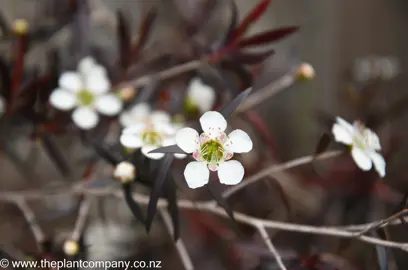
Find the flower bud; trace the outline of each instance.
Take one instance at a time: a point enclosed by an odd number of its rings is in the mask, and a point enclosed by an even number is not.
[[[113,174],[114,178],[122,183],[127,183],[131,182],[135,179],[136,175],[136,170],[135,166],[132,163],[125,161],[121,162],[116,166],[116,167]]]
[[[28,31],[29,25],[27,21],[23,19],[16,19],[13,23],[13,31],[17,34],[22,35],[27,33]]]
[[[306,80],[310,80],[314,78],[315,76],[315,71],[313,67],[313,66],[308,63],[302,63],[298,68],[296,75],[297,79]]]
[[[79,251],[79,245],[77,241],[73,240],[68,240],[64,243],[63,248],[63,250],[65,254],[69,256],[73,256],[77,254]]]

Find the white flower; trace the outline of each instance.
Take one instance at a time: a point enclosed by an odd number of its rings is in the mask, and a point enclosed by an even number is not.
[[[218,171],[218,176],[221,183],[228,185],[235,185],[242,181],[244,174],[244,168],[242,164],[235,160],[229,160],[233,157],[233,153],[245,153],[251,151],[253,144],[247,133],[239,129],[232,131],[228,136],[224,133],[227,127],[227,122],[223,116],[218,112],[214,111],[209,111],[202,115],[200,119],[200,123],[203,131],[201,135],[195,130],[191,128],[184,128],[178,131],[176,135],[176,142],[179,147],[187,153],[191,153],[196,161],[190,162],[186,167],[184,173],[187,183],[190,188],[198,188],[203,186],[209,182],[210,171]]]
[[[332,132],[336,141],[347,145],[351,146],[351,154],[358,167],[364,171],[369,171],[372,167],[372,163],[381,177],[385,177],[385,170],[386,164],[384,158],[377,151],[381,151],[381,147],[378,136],[371,130],[367,128],[359,121],[355,121],[352,125],[340,117],[336,117],[337,122],[332,126]]]
[[[125,127],[122,132],[120,139],[121,144],[126,147],[134,149],[141,148],[141,152],[150,159],[160,159],[164,157],[165,153],[148,153],[151,151],[163,146],[167,146],[175,144],[175,138],[176,128],[172,125],[170,116],[165,111],[151,111],[149,105],[143,103],[135,106],[130,110],[123,113],[120,117],[120,122]],[[173,154],[177,158],[185,158],[186,154]]]
[[[63,250],[65,254],[69,256],[73,256],[77,254],[79,251],[79,245],[77,241],[73,240],[66,240],[63,246]]]
[[[0,117],[3,115],[6,110],[6,103],[5,99],[1,96],[0,97]]]
[[[116,166],[113,174],[114,178],[118,180],[122,183],[128,183],[134,180],[136,176],[136,170],[135,166],[132,163],[124,161],[122,162],[121,162],[117,165]]]
[[[77,72],[70,71],[62,73],[59,79],[59,88],[55,89],[50,96],[50,103],[56,108],[60,110],[67,111],[77,107],[72,114],[72,119],[77,126],[82,129],[92,129],[99,123],[99,116],[97,112],[107,116],[113,116],[119,113],[122,109],[123,103],[114,93],[109,93],[111,86],[110,82],[107,76],[105,68],[99,65],[90,57],[86,57],[80,61],[77,68]]]
[[[214,89],[211,87],[202,83],[202,82],[199,78],[195,78],[190,81],[188,88],[187,95],[187,101],[192,103],[192,105],[198,108],[201,113],[207,112],[207,111],[211,110],[215,102],[216,95]]]

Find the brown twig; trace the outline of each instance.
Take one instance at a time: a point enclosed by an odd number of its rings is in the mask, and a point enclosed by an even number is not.
[[[258,230],[262,238],[266,244],[268,248],[274,256],[278,265],[279,266],[281,270],[287,270],[287,269],[284,264],[280,255],[273,244],[266,230],[262,224],[255,225]]]

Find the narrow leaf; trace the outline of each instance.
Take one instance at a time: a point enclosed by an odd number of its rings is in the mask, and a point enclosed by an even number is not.
[[[234,31],[231,35],[231,41],[234,42],[237,40],[246,33],[250,26],[260,18],[264,13],[269,5],[271,1],[272,0],[261,0],[261,1],[257,6],[253,8],[250,12],[239,25]]]
[[[121,66],[123,70],[125,70],[129,67],[130,63],[130,60],[129,55],[131,47],[131,36],[129,24],[124,15],[122,11],[118,10],[117,13],[117,18],[118,24],[117,29],[119,50],[120,62],[120,66]]]
[[[26,51],[27,53],[28,45],[28,38],[26,34],[22,34],[17,37],[17,38],[14,49],[15,49],[15,51],[14,55],[15,59],[13,67],[12,77],[11,92],[12,90],[11,98],[13,99],[18,93],[22,78],[24,66],[24,62]]]
[[[3,14],[2,10],[1,12],[0,10],[0,29],[2,33],[2,36],[6,37],[10,35],[10,28],[8,22],[7,24],[7,20]]]
[[[157,209],[157,205],[159,198],[162,193],[162,187],[167,178],[170,167],[174,159],[173,155],[166,154],[166,155],[161,161],[160,167],[159,167],[158,171],[157,176],[153,184],[153,188],[151,192],[147,210],[147,216],[145,225],[147,230],[149,231],[151,226],[151,224],[156,213]]]
[[[180,228],[179,211],[177,203],[177,197],[175,184],[173,178],[172,180],[171,176],[165,184],[165,195],[168,202],[168,204],[167,208],[171,216],[174,230],[174,241],[178,240],[180,236]]]
[[[95,143],[92,143],[93,148],[98,156],[99,156],[107,162],[114,166],[120,162],[120,160],[111,153],[111,151],[102,146],[101,147],[98,143],[94,142]]]
[[[89,8],[88,1],[76,0],[77,11],[76,12],[75,19],[73,25],[73,31],[75,38],[75,43],[80,54],[81,58],[90,55],[90,41],[89,37],[90,21],[90,12]]]
[[[260,63],[262,62],[276,52],[272,49],[271,49],[264,52],[255,53],[237,52],[232,54],[231,56],[234,61],[239,62],[243,64],[247,64],[251,65]]]
[[[389,260],[387,250],[384,246],[376,245],[375,246],[377,256],[377,260],[379,265],[380,270],[389,270],[388,263]],[[378,232],[374,231],[372,231],[371,234],[376,238],[382,239],[382,238]]]
[[[169,146],[161,147],[153,150],[148,153],[174,153],[185,154],[185,153],[179,146],[175,145],[171,145]]]
[[[70,171],[69,166],[65,158],[57,146],[57,144],[52,136],[48,134],[42,134],[41,136],[41,140],[42,144],[44,147],[44,149],[50,158],[54,163],[57,167],[62,176],[66,177],[70,176]]]
[[[297,26],[293,26],[291,27],[287,27],[266,31],[244,39],[238,42],[238,46],[239,48],[243,48],[256,45],[262,45],[274,42],[280,40],[297,31],[300,28]]]
[[[253,85],[253,77],[248,71],[248,70],[243,67],[243,65],[236,61],[232,60],[233,61],[223,61],[221,64],[221,68],[231,73],[237,77],[240,83],[240,89],[245,89]]]
[[[123,187],[123,190],[124,198],[132,213],[135,217],[138,220],[144,224],[144,217],[141,209],[137,203],[134,200],[132,196],[132,189],[130,184],[123,184],[122,189]]]
[[[228,0],[230,4],[231,8],[231,18],[230,23],[228,27],[224,37],[215,44],[213,46],[213,51],[217,51],[229,43],[236,27],[238,19],[238,11],[237,6],[235,0]]]
[[[151,29],[155,20],[157,16],[157,11],[155,8],[151,8],[141,22],[139,29],[139,37],[137,42],[133,47],[132,45],[131,54],[131,58],[134,60],[138,57],[141,49],[142,49],[146,42],[150,34]]]
[[[209,191],[213,198],[226,212],[231,219],[231,220],[235,222],[235,220],[232,209],[231,208],[224,197],[222,196],[221,192],[218,191],[214,185],[212,181],[210,181],[207,185]]]
[[[8,64],[4,59],[5,58],[0,57],[0,92],[3,97],[7,100],[10,100],[11,96],[11,84],[12,86],[11,79],[10,67]]]
[[[220,113],[224,116],[224,118],[228,120],[228,119],[232,114],[238,107],[246,98],[250,93],[252,91],[252,87],[249,88],[242,92],[236,97],[227,105],[222,109],[221,109]]]
[[[321,136],[316,147],[315,155],[318,155],[325,151],[328,147],[330,143],[332,138],[331,138],[330,134],[329,134],[325,132]]]

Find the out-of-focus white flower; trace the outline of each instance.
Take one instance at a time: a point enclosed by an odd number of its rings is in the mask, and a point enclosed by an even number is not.
[[[77,241],[73,240],[66,240],[63,246],[63,250],[65,254],[69,256],[73,256],[77,254],[79,251],[79,245]]]
[[[336,141],[342,143],[351,147],[351,154],[358,167],[364,171],[367,171],[371,169],[373,163],[376,170],[382,178],[385,176],[386,163],[382,155],[376,152],[382,150],[378,136],[371,130],[363,125],[364,124],[356,120],[352,125],[338,116],[335,123],[332,128],[332,132]]]
[[[134,180],[136,176],[136,170],[135,166],[132,163],[124,161],[122,162],[121,162],[115,167],[113,175],[115,179],[116,179],[122,183],[128,183]]]
[[[227,127],[227,121],[219,112],[213,111],[209,111],[202,115],[200,119],[200,123],[203,131],[201,135],[195,130],[191,128],[184,128],[178,131],[176,135],[176,142],[179,147],[187,153],[191,153],[195,161],[188,163],[184,171],[184,176],[189,187],[195,189],[203,186],[209,182],[210,171],[218,171],[219,182],[228,185],[235,185],[242,181],[244,174],[244,166],[238,161],[234,160],[230,160],[234,153],[245,153],[251,151],[253,146],[252,141],[247,133],[239,129],[232,131],[228,136],[224,133]]]
[[[6,103],[5,99],[1,96],[0,97],[0,117],[5,113],[6,109]]]
[[[377,56],[371,56],[364,58],[356,59],[352,68],[352,74],[355,80],[359,82],[364,82],[375,79],[390,80],[397,76],[400,72],[400,64],[397,58],[390,56],[383,57]]]
[[[149,104],[142,103],[134,106],[134,107],[120,116],[120,122],[125,127],[122,132],[120,139],[121,144],[126,147],[134,149],[141,148],[141,152],[150,159],[160,159],[164,157],[165,153],[148,153],[151,151],[163,146],[167,146],[175,144],[175,138],[176,128],[172,125],[170,116],[167,112],[161,111],[151,111]],[[183,158],[187,155],[181,154],[175,154],[175,158]]]
[[[109,93],[111,86],[110,82],[107,76],[105,68],[99,65],[90,57],[86,57],[79,62],[76,72],[70,71],[62,73],[59,79],[59,88],[55,89],[50,96],[50,102],[52,106],[60,110],[66,111],[71,110],[77,107],[72,114],[72,118],[75,124],[80,128],[85,130],[94,128],[99,123],[99,116],[97,112],[107,116],[113,116],[118,114],[122,109],[123,105],[121,100],[113,93]]]
[[[192,103],[193,106],[197,107],[201,114],[208,111],[211,110],[215,102],[216,95],[214,89],[210,86],[203,84],[202,81],[198,78],[193,78],[190,82],[188,87],[187,96],[187,101],[191,103]]]

